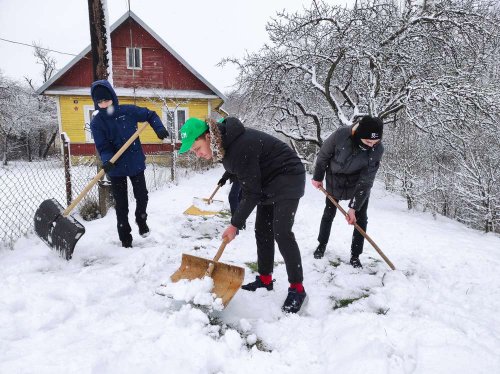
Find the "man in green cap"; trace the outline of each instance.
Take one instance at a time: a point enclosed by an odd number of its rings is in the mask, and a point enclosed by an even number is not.
[[[268,134],[254,129],[246,128],[237,118],[229,117],[218,123],[212,120],[205,121],[195,118],[190,118],[181,129],[182,144],[180,154],[190,150],[198,157],[210,160],[221,161],[226,171],[234,175],[241,184],[242,190],[242,198],[231,219],[231,223],[223,233],[223,238],[229,242],[235,238],[239,229],[242,229],[249,215],[257,207],[255,230],[259,273],[255,281],[241,286],[245,290],[254,291],[260,287],[269,291],[273,289],[274,244],[275,240],[284,259],[290,284],[287,297],[282,307],[283,312],[298,313],[306,300],[306,294],[303,284],[303,273],[300,252],[292,228],[299,200],[304,195],[305,170],[298,156],[287,144]]]

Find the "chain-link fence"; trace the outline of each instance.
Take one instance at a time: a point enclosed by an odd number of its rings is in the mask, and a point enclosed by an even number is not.
[[[63,206],[67,206],[68,194],[63,157],[57,155],[46,160],[24,161],[10,161],[5,165],[0,165],[0,243],[10,245],[23,235],[33,230],[33,221],[35,213],[41,202],[47,199],[54,198]],[[155,191],[165,186],[172,181],[175,171],[172,167],[172,154],[168,152],[161,152],[147,156],[146,180],[148,191]],[[71,196],[73,200],[95,176],[98,170],[95,156],[86,156],[84,157],[72,157],[70,170],[71,182]],[[85,219],[98,218],[99,197],[97,184],[89,192],[76,208]],[[129,185],[129,199],[133,198],[132,189]]]

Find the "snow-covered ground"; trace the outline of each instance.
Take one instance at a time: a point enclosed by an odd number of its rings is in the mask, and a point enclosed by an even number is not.
[[[220,167],[150,194],[149,221],[152,232],[148,238],[140,238],[134,225],[134,249],[120,248],[116,232],[114,212],[97,221],[84,222],[87,232],[77,245],[73,260],[63,261],[34,235],[18,240],[13,251],[0,249],[0,373],[364,373],[500,373],[500,239],[497,235],[484,234],[442,217],[433,218],[429,213],[407,212],[402,198],[388,194],[378,185],[373,189],[370,203],[368,232],[399,270],[391,271],[367,242],[361,259],[365,267],[359,270],[347,265],[352,230],[339,215],[335,221],[326,257],[320,260],[312,259],[324,201],[323,195],[307,184],[306,193],[300,204],[294,229],[302,254],[309,302],[302,315],[285,315],[279,310],[286,296],[288,284],[282,258],[277,253],[274,291],[238,292],[225,310],[211,312],[156,294],[155,290],[178,268],[183,252],[207,258],[213,257],[220,243],[220,236],[229,219],[225,217],[206,218],[186,216],[181,213],[193,202],[193,197],[209,197],[223,171]],[[253,280],[255,275],[249,268],[256,260],[252,214],[245,230],[226,248],[221,261],[246,267],[246,281]],[[225,200],[230,186],[225,186],[216,197]]]

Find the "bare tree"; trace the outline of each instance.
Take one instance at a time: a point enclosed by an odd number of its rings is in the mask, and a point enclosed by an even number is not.
[[[238,91],[259,118],[265,118],[266,125],[296,141],[321,145],[324,137],[339,126],[350,125],[359,117],[366,114],[375,115],[385,119],[405,108],[412,95],[421,88],[428,77],[427,72],[436,66],[442,58],[451,58],[456,51],[450,47],[447,51],[439,48],[443,45],[454,46],[454,35],[468,32],[482,15],[456,8],[451,0],[439,8],[407,2],[402,10],[395,2],[379,0],[362,1],[353,9],[330,5],[321,1],[313,1],[310,8],[298,13],[281,13],[267,25],[271,44],[239,61],[228,59],[223,62],[236,62],[240,69]],[[434,49],[429,49],[429,44],[436,45]]]
[[[34,55],[36,59],[37,64],[42,64],[42,75],[43,83],[47,82],[53,75],[56,70],[56,61],[50,54],[49,49],[45,48],[39,43],[33,42],[32,44],[34,48]]]
[[[352,8],[342,8],[319,0],[312,2],[310,7],[298,13],[281,12],[267,24],[270,42],[257,52],[249,54],[241,60],[227,59],[221,63],[236,63],[240,70],[237,89],[234,94],[242,104],[239,109],[251,124],[279,132],[290,139],[304,160],[313,161],[314,151],[335,128],[353,124],[360,116],[368,114],[381,117],[386,124],[387,150],[383,167],[386,186],[404,195],[409,209],[420,206],[439,212],[486,231],[499,231],[499,147],[490,139],[496,139],[499,132],[500,56],[499,6],[489,0],[441,0],[425,1],[361,0]]]
[[[38,108],[42,117],[46,120],[46,125],[39,128],[37,136],[38,140],[37,144],[38,152],[38,156],[46,160],[51,147],[54,143],[58,132],[56,113],[56,105],[53,98],[43,95],[37,95],[38,104]],[[33,42],[32,44],[34,48],[34,55],[38,64],[42,65],[42,84],[48,81],[52,76],[56,69],[56,61],[50,54],[49,49],[44,47],[40,43]],[[36,89],[31,78],[25,77],[25,79],[34,94]],[[28,149],[29,147],[30,137],[27,141]]]

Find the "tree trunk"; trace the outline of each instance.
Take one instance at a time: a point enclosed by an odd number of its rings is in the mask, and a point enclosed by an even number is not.
[[[25,136],[26,147],[27,157],[29,162],[31,162],[33,161],[32,152],[30,141],[30,137],[29,134]]]
[[[41,129],[40,128],[38,136],[39,134],[38,151],[38,158],[42,158],[44,147],[45,149],[46,141],[46,131],[45,129]]]
[[[2,163],[5,167],[8,163],[8,135],[5,136],[4,147],[4,151]]]
[[[42,155],[42,158],[45,159],[47,158],[48,154],[49,151],[52,144],[54,144],[58,131],[57,129],[51,136],[51,137],[46,145],[45,149]]]
[[[413,201],[410,195],[408,193],[406,196],[408,210],[412,210],[413,206]]]

